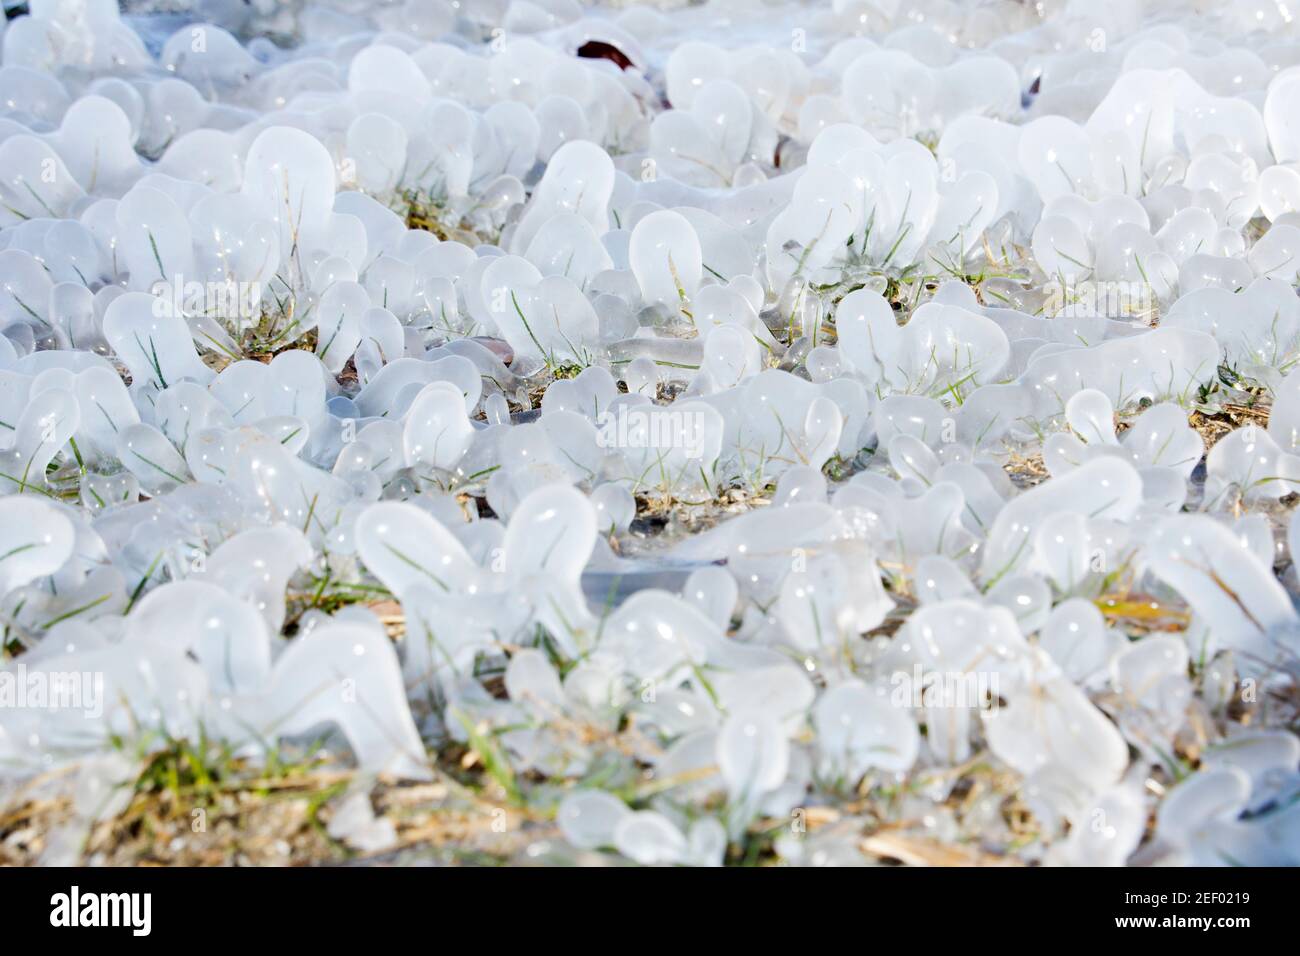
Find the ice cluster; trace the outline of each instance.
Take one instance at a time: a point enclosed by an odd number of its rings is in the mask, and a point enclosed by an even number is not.
[[[70,770],[86,793],[130,786],[131,768],[174,741],[216,740],[253,762],[316,741],[368,778],[433,779],[446,752],[471,750],[537,829],[536,855],[612,854],[642,864],[864,864],[871,832],[1044,864],[1300,863],[1300,581],[1300,298],[1300,28],[1281,0],[1187,4],[1141,0],[580,3],[575,0],[456,0],[152,3],[34,0],[0,35],[0,779],[9,793],[46,770]],[[389,846],[394,829],[356,795],[335,813],[332,831]]]

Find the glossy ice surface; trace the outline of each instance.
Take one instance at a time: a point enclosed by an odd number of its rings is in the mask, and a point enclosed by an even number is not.
[[[1057,864],[1300,862],[1300,621],[1295,561],[1300,537],[1300,28],[1281,0],[684,2],[580,4],[577,0],[458,0],[146,3],[35,0],[0,33],[0,780],[8,796],[46,770],[66,773],[79,795],[67,835],[113,814],[150,757],[180,741],[214,741],[256,766],[315,742],[364,783],[334,805],[328,833],[363,854],[394,846],[400,824],[373,812],[364,782],[446,779],[448,754],[474,753],[486,788],[529,818],[529,858],[586,859],[593,851],[644,864],[867,864],[862,838],[886,830],[912,846]],[[69,860],[66,833],[42,859]]]

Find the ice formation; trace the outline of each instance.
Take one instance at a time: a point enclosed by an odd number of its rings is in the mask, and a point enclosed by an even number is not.
[[[179,741],[213,740],[254,764],[316,740],[364,780],[438,778],[446,752],[473,751],[552,852],[615,854],[641,864],[715,865],[756,856],[793,864],[867,863],[857,841],[877,827],[1044,864],[1300,862],[1300,581],[1300,300],[1300,34],[1282,2],[1234,0],[1191,12],[1171,3],[845,0],[604,5],[561,0],[435,0],[169,4],[35,0],[3,29],[0,87],[0,780],[9,794],[44,770],[70,770],[85,793],[129,786],[132,768]],[[362,786],[339,801],[328,832],[364,854],[398,842],[394,822],[374,815]]]

